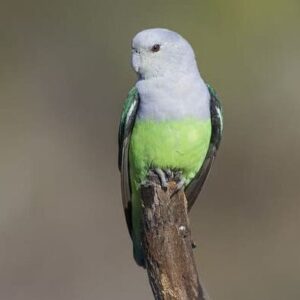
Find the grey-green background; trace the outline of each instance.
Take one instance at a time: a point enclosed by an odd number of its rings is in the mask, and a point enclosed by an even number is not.
[[[131,246],[122,212],[117,165],[117,126],[123,100],[136,78],[130,67],[130,40],[135,33],[148,27],[167,27],[179,32],[191,42],[195,50],[203,77],[216,88],[223,101],[225,118],[225,133],[220,153],[202,194],[191,214],[193,237],[199,246],[195,251],[198,268],[212,300],[300,300],[300,252],[299,229],[300,224],[299,187],[300,141],[299,137],[300,91],[299,75],[300,65],[300,0],[266,0],[130,1],[66,1],[7,1],[1,0],[0,7],[0,300],[87,300],[110,299],[152,299],[145,272],[134,264],[131,253]]]

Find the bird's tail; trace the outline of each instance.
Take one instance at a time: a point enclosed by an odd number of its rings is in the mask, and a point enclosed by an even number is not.
[[[133,241],[133,255],[135,260],[138,265],[145,268],[145,262],[144,253],[141,242],[140,237],[139,238],[135,238],[134,236]]]
[[[140,196],[138,191],[134,191],[132,195],[132,228],[133,254],[134,258],[137,264],[142,267],[145,267],[144,250],[143,252],[141,233],[142,222],[141,217],[141,201]]]

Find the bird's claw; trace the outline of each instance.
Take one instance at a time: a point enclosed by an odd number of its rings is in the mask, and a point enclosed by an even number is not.
[[[177,182],[175,190],[172,192],[171,197],[172,197],[179,191],[183,190],[185,186],[186,180],[185,178],[181,176],[178,182]]]
[[[175,181],[176,183],[176,187],[173,191],[172,190],[171,197],[181,190],[184,189],[186,181],[182,174],[182,171],[174,171],[170,169],[167,169],[163,170],[159,168],[156,168],[149,171],[149,177],[153,177],[157,176],[163,189],[167,189],[169,180],[170,181]],[[150,183],[152,181],[149,181],[149,185]],[[147,184],[147,181],[144,183]]]
[[[168,177],[169,178],[173,178],[174,175],[172,174],[174,174],[172,170],[170,169],[166,169],[165,172]]]
[[[166,173],[161,169],[159,168],[157,168],[154,170],[155,172],[158,176],[160,180],[161,184],[162,187],[166,189],[168,185],[168,181],[166,177],[167,170]]]
[[[141,186],[142,185],[147,188],[153,186],[153,182],[150,180],[145,180],[141,182]]]

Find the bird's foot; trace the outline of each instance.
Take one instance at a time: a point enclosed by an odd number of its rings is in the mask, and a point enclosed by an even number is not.
[[[155,168],[154,171],[155,174],[159,177],[162,188],[167,189],[168,183],[168,181],[169,175],[171,171],[169,170],[167,170],[165,171],[159,168]]]
[[[165,172],[169,179],[172,178],[173,178],[174,174],[174,172],[170,169],[169,168],[165,170]]]
[[[174,182],[174,188],[172,188],[171,197],[179,191],[185,188],[186,180],[184,176],[183,178],[182,171],[167,169],[156,168],[149,171],[148,178],[143,184],[147,186],[147,185],[151,185],[152,180],[151,179],[151,178],[156,177],[159,181],[160,185],[161,184],[162,188],[166,190],[170,181]]]
[[[183,176],[181,171],[179,171],[175,173],[175,178],[174,178],[176,182],[176,187],[173,191],[171,195],[171,197],[173,196],[179,191],[183,190],[185,187],[186,182],[186,178]]]
[[[151,177],[155,177],[156,175],[156,173],[151,170],[150,169],[148,176],[141,184],[146,187],[150,187],[154,185],[153,180],[152,182]]]
[[[149,182],[151,182],[151,178],[157,178],[163,189],[167,189],[168,186],[168,182],[172,180],[175,176],[173,171],[172,170],[168,168],[169,169],[154,168],[156,169],[151,169],[148,174]],[[146,183],[147,185],[147,182]]]

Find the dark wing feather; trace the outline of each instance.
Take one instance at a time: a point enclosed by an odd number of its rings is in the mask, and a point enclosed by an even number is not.
[[[210,109],[211,115],[212,131],[210,143],[208,151],[205,159],[202,166],[198,172],[195,177],[186,188],[185,192],[188,203],[188,208],[190,209],[196,200],[197,196],[201,191],[203,185],[209,173],[211,167],[216,156],[217,151],[219,147],[222,135],[223,128],[223,124],[222,109],[220,101],[218,98],[216,93],[213,88],[208,85],[210,96]]]
[[[119,127],[118,144],[119,142],[118,163],[119,169],[121,173],[121,183],[122,199],[124,211],[128,228],[130,235],[132,231],[131,208],[131,194],[129,172],[129,168],[128,155],[130,140],[131,133],[134,125],[139,102],[138,90],[134,87],[130,91],[125,101]]]

